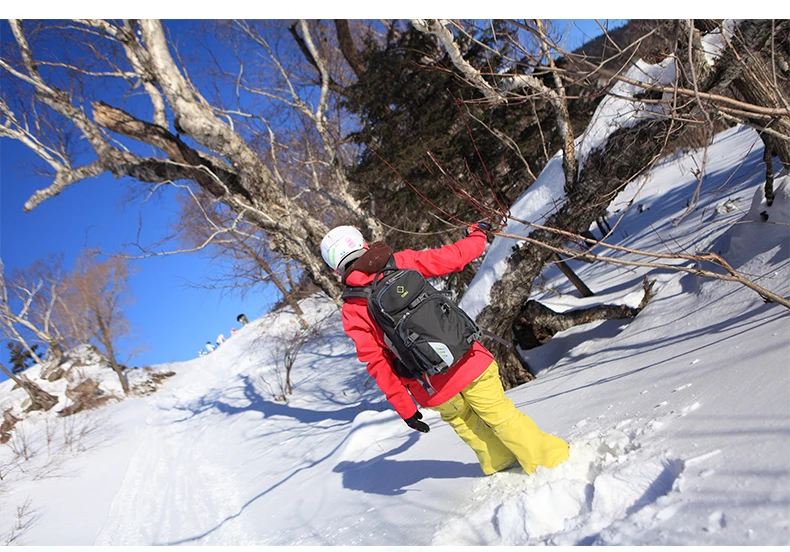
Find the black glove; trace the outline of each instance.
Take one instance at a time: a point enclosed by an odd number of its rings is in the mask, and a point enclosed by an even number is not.
[[[485,232],[490,231],[492,227],[489,223],[485,222],[480,222],[478,223],[474,223],[468,227],[467,231],[467,235],[469,235],[475,231],[478,230]]]
[[[419,409],[414,415],[409,418],[404,420],[407,425],[411,428],[421,432],[426,433],[430,431],[429,427],[425,422],[420,421],[423,417]]]

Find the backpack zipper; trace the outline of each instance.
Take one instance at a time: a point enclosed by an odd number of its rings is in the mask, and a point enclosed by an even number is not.
[[[377,303],[381,304],[381,296],[392,287],[393,284],[397,282],[397,280],[405,276],[410,269],[398,269],[402,272],[393,276],[391,280],[387,281],[380,290],[375,299]],[[394,322],[394,320],[390,315],[385,312],[383,308],[379,308],[380,313],[392,322]]]

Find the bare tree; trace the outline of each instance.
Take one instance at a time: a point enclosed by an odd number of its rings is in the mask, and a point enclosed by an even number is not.
[[[287,402],[287,396],[293,394],[292,371],[297,359],[303,348],[311,343],[321,339],[329,321],[327,317],[316,320],[314,324],[308,327],[303,326],[291,329],[285,326],[283,333],[278,338],[269,352],[274,368],[268,372],[262,372],[259,376],[260,381],[276,401]]]
[[[64,289],[65,274],[62,268],[62,260],[55,255],[33,262],[28,268],[17,270],[10,280],[6,280],[2,261],[0,261],[0,332],[9,340],[21,344],[34,360],[40,364],[48,364],[51,369],[57,367],[66,349],[76,344],[75,337],[70,331],[64,320],[58,316],[58,308]],[[35,351],[33,345],[36,341],[46,347],[46,358],[41,358]]]
[[[193,248],[209,242],[213,257],[219,267],[219,272],[209,278],[207,283],[193,285],[215,289],[221,289],[239,293],[242,298],[250,291],[267,282],[273,284],[298,317],[302,326],[307,326],[304,314],[293,294],[293,282],[288,281],[289,275],[287,268],[290,260],[282,257],[270,250],[268,237],[256,227],[243,221],[235,220],[233,214],[224,206],[203,192],[191,193],[182,196],[179,220],[174,231],[186,245]]]
[[[156,20],[78,20],[69,22],[9,20],[15,44],[7,46],[0,61],[5,80],[11,81],[0,101],[0,135],[20,141],[34,152],[51,170],[52,184],[34,194],[24,206],[28,211],[83,180],[107,173],[117,177],[127,176],[145,183],[186,181],[201,187],[232,211],[271,237],[271,248],[280,255],[297,261],[319,287],[332,296],[338,296],[339,282],[325,271],[319,252],[320,241],[327,231],[325,204],[367,229],[374,238],[382,233],[377,221],[361,208],[343,174],[343,147],[329,122],[329,92],[331,81],[326,52],[307,21],[297,21],[298,32],[318,74],[318,82],[296,85],[265,35],[248,22],[232,22],[230,30],[248,37],[270,71],[263,76],[264,88],[250,84],[244,65],[237,66],[236,91],[269,103],[279,102],[302,117],[312,127],[320,146],[304,164],[312,179],[290,183],[278,165],[276,132],[272,125],[237,106],[227,110],[218,99],[211,104],[189,76],[188,70],[167,40],[164,24]],[[139,87],[148,97],[149,107],[128,112],[103,101],[110,98],[99,93],[105,85],[119,91],[117,99]],[[67,127],[90,149],[78,158],[72,150],[76,141],[53,136],[49,129]],[[254,117],[264,132],[253,135],[242,129]],[[73,44],[89,52],[80,59],[73,59]],[[323,205],[310,205],[303,193],[312,198],[323,198]],[[319,168],[329,176],[329,185],[318,180]],[[151,155],[141,154],[141,144],[147,145]],[[61,49],[52,45],[60,40]]]
[[[118,344],[120,340],[131,336],[131,327],[124,311],[132,302],[129,285],[130,270],[126,259],[112,258],[98,263],[93,256],[87,255],[79,259],[68,281],[68,292],[64,297],[62,303],[76,325],[81,323],[83,332],[91,336],[94,341],[100,345],[101,351],[118,377],[124,392],[129,393],[129,385],[125,373],[126,366],[118,359]]]

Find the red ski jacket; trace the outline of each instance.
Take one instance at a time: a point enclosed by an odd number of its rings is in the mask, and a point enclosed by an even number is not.
[[[489,367],[494,360],[493,356],[480,342],[475,342],[469,352],[449,372],[428,378],[435,393],[429,394],[417,380],[398,376],[393,368],[394,354],[386,347],[382,330],[372,321],[368,313],[366,300],[361,298],[350,298],[343,304],[342,319],[345,332],[355,342],[358,359],[367,365],[367,370],[400,416],[405,419],[414,415],[417,409],[411,396],[422,406],[431,407],[440,405],[459,393]],[[393,253],[397,268],[418,270],[425,278],[437,277],[460,271],[470,262],[482,254],[486,244],[486,237],[483,231],[473,231],[469,236],[454,243],[440,248],[417,251],[407,250]],[[358,271],[353,271],[347,276],[346,283],[351,286],[363,286],[372,282],[374,276]]]

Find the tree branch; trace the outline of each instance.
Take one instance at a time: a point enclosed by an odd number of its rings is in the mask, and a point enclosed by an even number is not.
[[[108,171],[101,160],[97,160],[92,163],[73,169],[64,169],[58,172],[52,184],[46,188],[36,191],[25,203],[23,208],[25,212],[30,212],[38,206],[44,201],[58,195],[69,186],[88,178],[95,177]]]
[[[444,20],[430,19],[412,19],[411,23],[420,32],[434,36],[444,48],[455,66],[472,85],[484,95],[487,100],[494,104],[504,103],[505,99],[483,78],[479,71],[470,65],[463,57],[456,43],[452,32],[446,28]]]
[[[704,269],[646,261],[633,261],[595,254],[590,251],[586,252],[550,245],[530,237],[492,231],[492,235],[524,241],[556,253],[560,253],[583,261],[594,262],[598,261],[631,266],[666,269],[683,272],[699,276],[739,283],[758,293],[762,297],[790,309],[790,301],[760,286],[739,273],[720,256],[714,253],[704,252],[693,255],[684,253],[658,253],[617,246],[558,229],[527,222],[511,217],[514,221],[539,229],[559,234],[569,238],[613,250],[639,256],[690,261],[697,264],[707,262],[724,269],[728,274],[719,273]]]
[[[366,69],[361,56],[354,42],[348,19],[335,19],[334,21],[338,39],[339,48],[344,57],[358,78],[364,73]]]

